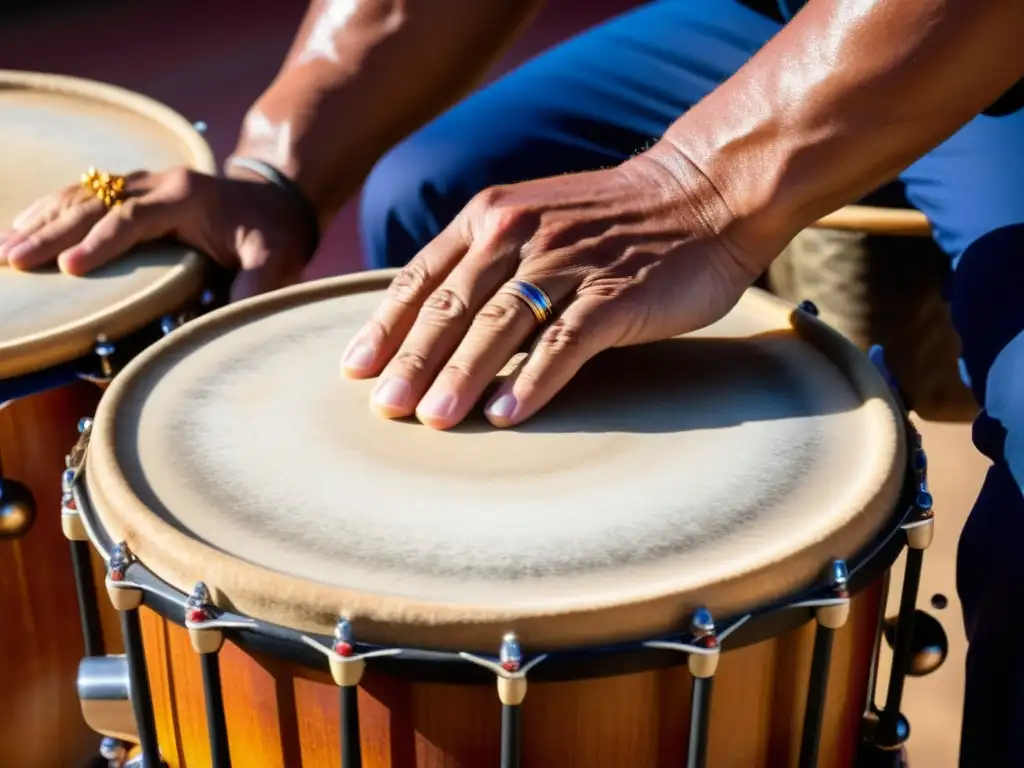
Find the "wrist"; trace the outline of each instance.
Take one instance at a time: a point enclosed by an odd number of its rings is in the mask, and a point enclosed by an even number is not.
[[[264,202],[282,214],[271,218],[282,218],[287,222],[286,226],[297,243],[296,248],[305,254],[305,262],[312,258],[320,243],[321,230],[316,210],[305,197],[301,189],[279,169],[269,163],[250,157],[234,154],[224,163],[224,177],[252,186]]]
[[[755,280],[785,247],[799,228],[791,230],[786,218],[770,207],[751,204],[751,198],[734,199],[728,192],[734,191],[706,170],[684,149],[671,140],[663,139],[648,150],[626,162],[641,161],[658,168],[674,187],[686,211],[704,230],[704,234],[716,237],[727,252],[731,255],[743,272]]]

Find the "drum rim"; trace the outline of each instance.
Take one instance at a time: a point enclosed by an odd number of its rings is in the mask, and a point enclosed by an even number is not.
[[[514,628],[530,641],[548,647],[592,645],[627,635],[654,636],[674,625],[708,597],[694,595],[691,590],[650,590],[641,595],[616,595],[583,608],[562,605],[542,611],[486,605],[446,604],[404,597],[398,598],[320,583],[237,558],[185,534],[149,510],[136,495],[118,463],[114,434],[119,404],[137,376],[156,358],[201,334],[237,327],[244,318],[257,318],[288,308],[351,293],[382,289],[396,272],[379,270],[298,285],[225,307],[185,326],[132,361],[106,392],[97,411],[85,471],[89,495],[109,536],[125,540],[157,577],[185,593],[198,578],[210,586],[217,606],[265,621],[313,633],[328,631],[340,611],[358,617],[369,642],[401,645],[413,634],[423,646],[444,648],[459,643],[474,649],[491,648],[501,632]],[[860,510],[838,526],[822,547],[831,548],[831,539],[846,532],[852,557],[888,525],[903,483],[907,455],[905,419],[897,402],[878,370],[851,342],[813,317],[764,292],[753,289],[768,309],[782,314],[798,332],[815,336],[814,346],[830,345],[846,365],[833,361],[860,394],[872,426],[890,430],[895,443],[890,463],[878,458],[890,455],[888,446],[870,458],[880,480]],[[748,588],[778,564],[765,556],[748,570],[707,584],[703,591],[723,593],[720,599],[711,599],[712,610],[730,614],[744,612],[816,583],[834,553],[806,552],[799,577],[765,596]],[[294,603],[265,597],[267,592],[313,599]],[[273,580],[274,590],[260,590],[257,585]],[[204,563],[204,573],[195,573],[195,563]]]
[[[544,655],[546,660],[531,673],[532,681],[568,681],[634,673],[680,665],[687,654],[646,644],[651,640],[692,641],[692,634],[683,622],[673,633],[657,637],[630,638],[620,643],[563,649],[529,647],[529,659]],[[930,519],[930,511],[916,505],[926,476],[909,459],[904,466],[900,494],[887,524],[849,565],[848,593],[851,599],[882,577],[890,569],[907,544],[906,528]],[[716,635],[723,653],[765,641],[805,625],[815,617],[814,602],[835,596],[831,584],[822,583],[792,594],[743,615],[716,617]],[[325,634],[308,635],[297,629],[219,609],[214,618],[227,624],[221,630],[244,649],[314,669],[329,668],[324,652],[313,649],[304,637],[328,648],[334,640]],[[374,657],[374,667],[387,674],[422,682],[481,684],[494,681],[491,670],[471,662],[458,650],[414,647],[402,647],[400,653]],[[186,627],[189,595],[163,580],[137,560],[126,571],[128,589],[140,589],[143,604],[168,621]],[[99,518],[81,474],[70,489],[90,544],[107,562],[117,547]],[[360,637],[357,645],[363,654],[392,648],[363,642]],[[918,448],[907,430],[906,441],[908,458]],[[901,408],[902,418],[908,421],[905,409]]]
[[[89,353],[100,335],[116,340],[138,329],[200,294],[207,265],[205,258],[188,246],[176,245],[182,256],[177,264],[145,288],[98,311],[43,332],[33,333],[8,342],[0,342],[0,378],[12,378],[73,360]],[[149,97],[117,86],[77,77],[36,72],[0,69],[0,91],[15,89],[72,96],[103,103],[133,112],[156,124],[177,139],[190,159],[190,168],[203,173],[216,174],[216,162],[211,147],[189,121],[173,109]]]

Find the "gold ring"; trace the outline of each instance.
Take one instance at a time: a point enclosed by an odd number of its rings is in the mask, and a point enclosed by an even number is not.
[[[87,172],[81,176],[81,186],[101,200],[108,209],[121,204],[124,199],[125,183],[124,177],[99,171],[95,168],[89,168]]]
[[[553,316],[553,308],[551,300],[543,289],[527,281],[516,279],[509,282],[505,289],[524,302],[532,311],[539,325],[545,324]]]

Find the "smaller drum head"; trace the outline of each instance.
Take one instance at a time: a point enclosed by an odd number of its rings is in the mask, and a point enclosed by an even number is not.
[[[903,422],[879,373],[852,345],[813,319],[800,315],[806,336],[794,330],[791,306],[753,289],[725,319],[689,337],[603,353],[546,409],[518,429],[497,430],[479,416],[446,433],[409,421],[386,421],[370,413],[368,398],[373,382],[346,380],[339,371],[343,346],[380,300],[389,277],[378,273],[311,283],[234,305],[184,327],[134,360],[106,393],[95,420],[87,468],[87,489],[100,522],[114,541],[126,540],[143,565],[184,593],[204,580],[220,606],[301,630],[329,633],[339,613],[353,618],[363,639],[412,646],[495,649],[502,632],[515,628],[534,647],[588,645],[670,632],[701,603],[720,616],[765,605],[822,579],[832,558],[852,558],[891,519],[905,469]]]
[[[0,70],[0,177],[0,230],[7,229],[14,218],[36,199],[76,183],[91,166],[117,175],[137,170],[160,170],[180,165],[211,173],[216,169],[209,146],[184,118],[150,99],[110,86],[73,78]],[[201,291],[202,261],[197,254],[177,245],[150,245],[108,267],[82,278],[67,277],[53,267],[25,273],[0,265],[0,379],[31,372],[87,354],[100,334],[115,339],[178,307]]]

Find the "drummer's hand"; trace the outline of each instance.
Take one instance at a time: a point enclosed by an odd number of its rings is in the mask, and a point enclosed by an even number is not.
[[[556,315],[536,337],[525,361],[489,400],[484,413],[495,426],[509,426],[526,420],[561,390],[587,360],[602,350],[667,338],[705,326],[726,314],[762,270],[765,259],[746,249],[729,210],[711,184],[685,161],[646,153],[610,170],[575,174],[488,189],[472,200],[450,225],[397,275],[381,305],[344,351],[342,367],[350,377],[381,376],[372,393],[372,407],[387,418],[415,415],[430,427],[449,428],[463,420],[507,362],[538,329],[534,314],[522,300],[500,288],[514,277],[537,285],[550,296]]]
[[[0,232],[0,263],[20,269],[32,269],[55,261],[65,274],[83,275],[121,256],[136,244],[171,236],[213,258],[225,267],[241,271],[233,289],[234,299],[275,288],[296,280],[307,255],[303,238],[307,226],[286,196],[260,178],[237,175],[233,178],[215,177],[180,168],[157,173],[137,172],[126,177],[126,198],[123,203],[108,210],[100,200],[77,184],[34,202],[13,221],[11,230]]]

